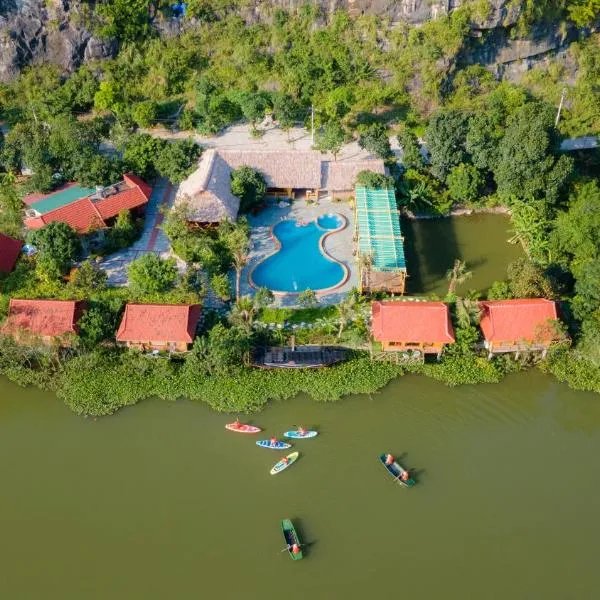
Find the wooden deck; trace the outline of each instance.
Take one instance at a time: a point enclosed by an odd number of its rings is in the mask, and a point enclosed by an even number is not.
[[[317,368],[329,366],[346,359],[347,353],[345,349],[337,347],[325,346],[298,346],[294,347],[273,347],[258,349],[255,353],[252,362],[253,366],[261,368]]]

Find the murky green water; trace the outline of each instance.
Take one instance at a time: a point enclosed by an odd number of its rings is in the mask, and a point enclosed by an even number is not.
[[[574,392],[537,372],[509,377],[503,384],[452,389],[421,377],[404,377],[373,397],[357,396],[335,404],[316,404],[305,397],[273,406],[252,420],[273,436],[294,424],[319,427],[321,434],[316,440],[297,443],[301,460],[287,471],[273,478],[268,472],[279,453],[254,447],[255,438],[224,431],[225,417],[200,404],[148,401],[110,418],[95,420],[74,417],[53,395],[21,389],[0,380],[0,530],[1,598],[58,600],[200,598],[300,598],[524,599],[596,599],[600,580],[597,562],[600,439],[600,396]],[[409,491],[394,484],[377,461],[377,453],[387,450],[404,457],[405,464],[417,470],[420,485]],[[310,545],[307,558],[297,564],[281,553],[280,518],[293,517]]]
[[[503,280],[506,276],[506,268],[509,263],[523,254],[519,245],[508,244],[510,224],[508,218],[502,215],[483,214],[442,219],[421,220],[415,221],[403,220],[402,228],[405,239],[405,249],[408,273],[407,294],[436,294],[443,298],[448,288],[446,273],[452,266],[455,259],[463,260],[474,276],[457,290],[463,293],[471,289],[485,292],[495,280]]]

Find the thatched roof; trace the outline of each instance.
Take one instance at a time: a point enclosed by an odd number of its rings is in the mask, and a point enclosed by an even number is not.
[[[197,170],[193,173],[180,185],[176,203],[187,202],[189,209],[189,220],[198,222],[210,223],[236,219],[240,203],[239,199],[232,194],[230,184],[232,171],[243,166],[248,166],[264,175],[268,188],[283,188],[336,191],[349,191],[353,189],[357,174],[361,171],[368,170],[384,174],[385,168],[382,160],[342,160],[335,162],[323,161],[319,152],[313,151],[285,150],[224,150],[208,149],[202,155]]]
[[[281,150],[222,150],[218,152],[232,169],[236,169],[242,166],[248,166],[262,173],[265,177],[268,188],[319,189],[321,184],[321,157],[319,152],[313,151]]]
[[[353,189],[358,174],[362,171],[366,170],[381,174],[385,174],[385,168],[383,160],[379,159],[365,159],[363,160],[353,160],[323,161],[321,167],[321,188],[330,192],[341,191],[348,191]]]
[[[176,203],[186,202],[189,210],[188,220],[202,223],[213,223],[228,220],[235,221],[239,210],[240,200],[231,193],[230,180],[231,168],[213,148],[204,152],[200,160],[198,169],[187,178],[179,187]]]

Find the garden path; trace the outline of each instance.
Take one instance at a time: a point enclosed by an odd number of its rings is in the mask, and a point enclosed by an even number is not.
[[[108,281],[110,285],[122,286],[127,284],[127,267],[132,261],[149,252],[153,252],[162,257],[169,257],[174,256],[168,239],[161,227],[164,217],[162,208],[167,209],[171,207],[176,194],[177,188],[171,185],[167,179],[160,179],[154,186],[151,197],[146,208],[146,214],[143,231],[139,239],[131,246],[106,257],[100,265],[106,272],[108,276]],[[181,270],[185,266],[180,259],[175,257]]]

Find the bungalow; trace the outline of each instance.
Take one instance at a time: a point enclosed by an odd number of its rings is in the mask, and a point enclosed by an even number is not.
[[[127,304],[116,337],[117,341],[129,347],[145,350],[163,350],[171,352],[186,352],[194,340],[201,309],[200,305],[135,304]]]
[[[262,173],[267,183],[267,195],[278,197],[294,198],[299,195],[317,200],[322,192],[340,197],[352,195],[356,177],[360,171],[369,170],[379,173],[386,173],[383,160],[357,160],[323,161],[321,153],[314,151],[286,150],[221,150],[209,149],[202,154],[198,167],[179,187],[176,204],[188,203],[188,222],[204,225],[216,223],[226,220],[235,221],[239,208],[239,199],[232,194],[230,184],[230,172],[245,165]]]
[[[374,340],[381,343],[382,351],[387,352],[400,352],[408,350],[418,350],[424,354],[436,354],[440,356],[444,348],[448,344],[454,343],[455,339],[447,305],[441,302],[382,301],[372,303],[372,320],[371,331]]]
[[[43,344],[52,344],[56,343],[65,347],[72,345],[72,339],[78,332],[78,322],[85,308],[85,302],[78,301],[42,300],[10,299],[8,315],[0,330],[3,334],[12,336],[18,342],[28,343],[32,338],[38,338]]]
[[[480,302],[481,314],[480,325],[484,338],[484,345],[488,352],[490,358],[493,354],[500,353],[542,350],[544,355],[552,344],[565,340],[566,336],[560,329],[556,302],[538,297],[537,299],[517,299]]]
[[[107,187],[87,188],[71,182],[49,194],[32,194],[25,197],[24,202],[27,206],[25,213],[25,225],[30,229],[39,229],[51,222],[65,222],[79,233],[84,234],[111,226],[120,212],[126,210],[138,215],[142,215],[152,193],[152,187],[133,174],[129,173],[123,176],[123,181]]]
[[[0,273],[9,273],[14,269],[17,259],[23,246],[23,242],[0,233]]]

